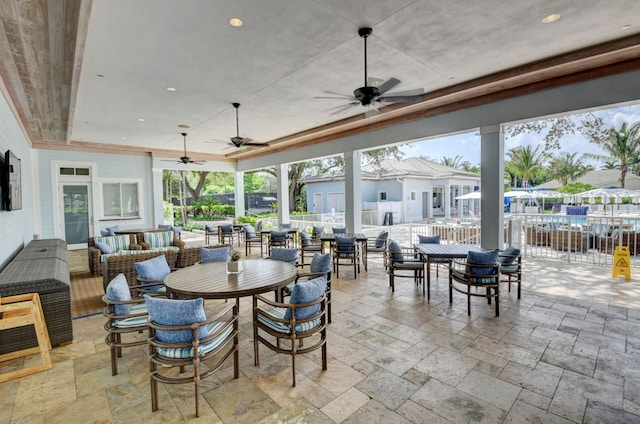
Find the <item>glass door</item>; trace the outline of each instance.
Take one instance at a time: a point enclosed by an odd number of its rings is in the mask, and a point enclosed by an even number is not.
[[[64,218],[62,221],[62,232],[70,250],[77,249],[87,248],[87,241],[90,233],[91,201],[90,185],[81,183],[67,184],[62,183],[61,186],[62,214]]]

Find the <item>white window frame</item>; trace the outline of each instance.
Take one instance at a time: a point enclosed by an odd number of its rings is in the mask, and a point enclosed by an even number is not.
[[[387,201],[388,197],[387,195],[387,191],[379,191],[378,194],[378,201]]]
[[[120,221],[141,220],[144,215],[143,212],[143,190],[142,188],[143,180],[138,178],[101,178],[99,182],[100,191],[98,200],[99,202],[99,221]],[[105,216],[104,203],[104,184],[137,184],[138,216],[122,216],[118,217],[110,216]],[[122,198],[121,203],[122,205]]]

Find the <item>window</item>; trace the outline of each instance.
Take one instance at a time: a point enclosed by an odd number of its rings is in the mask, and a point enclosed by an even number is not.
[[[418,194],[414,191],[411,191],[410,194],[410,200],[412,201],[416,201],[417,195]]]
[[[382,201],[386,201],[387,199],[387,192],[380,192],[379,195],[379,200]]]
[[[138,181],[134,182],[102,182],[103,219],[113,219],[136,218],[140,217],[139,199],[140,197],[139,193],[141,184]]]

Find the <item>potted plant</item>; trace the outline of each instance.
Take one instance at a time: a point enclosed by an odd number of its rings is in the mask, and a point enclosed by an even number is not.
[[[230,260],[227,264],[227,269],[228,273],[235,274],[239,274],[242,270],[242,263],[240,262],[241,254],[239,250],[232,249],[230,252]]]

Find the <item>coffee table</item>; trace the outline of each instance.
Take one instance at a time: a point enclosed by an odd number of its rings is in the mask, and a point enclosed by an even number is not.
[[[227,274],[226,262],[218,262],[203,264],[198,264],[183,268],[169,274],[164,281],[168,293],[179,298],[189,298],[224,299],[235,298],[239,308],[239,298],[263,293],[274,290],[279,301],[280,299],[280,289],[295,280],[297,272],[295,265],[284,262],[266,259],[241,259],[243,271],[239,274]]]

